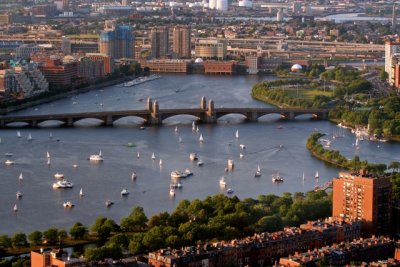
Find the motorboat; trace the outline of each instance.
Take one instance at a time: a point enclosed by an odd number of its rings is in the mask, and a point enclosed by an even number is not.
[[[239,147],[240,145],[240,149],[244,150],[246,148],[244,144],[240,144]]]
[[[14,154],[10,152],[6,152],[4,155],[7,157],[12,157],[13,155]]]
[[[224,177],[221,177],[219,181],[220,188],[221,187],[225,187],[226,186],[226,182]]]
[[[171,174],[171,178],[175,179],[182,178],[186,178],[188,175],[184,172],[176,170],[174,171],[172,171]]]
[[[73,187],[73,183],[66,180],[61,180],[63,181],[58,181],[55,183],[53,183],[53,188],[57,189],[62,188],[71,188]]]
[[[59,179],[63,179],[64,178],[64,174],[56,172],[58,173],[54,174],[54,178]]]
[[[257,170],[258,171],[256,171],[254,176],[257,177],[261,177],[262,173],[261,172],[259,164]]]
[[[198,167],[199,166],[203,166],[204,164],[204,162],[200,160],[197,162]]]
[[[149,76],[139,77],[132,80],[124,83],[123,86],[126,87],[130,87],[141,84],[142,83],[150,81],[161,78],[161,76],[156,74],[153,74]]]
[[[123,190],[122,188],[121,195],[121,196],[125,196],[129,195],[129,191],[128,190],[124,188]]]
[[[273,174],[272,177],[272,181],[277,183],[285,181],[284,180],[284,178],[278,174]]]
[[[184,173],[188,176],[194,175],[193,174],[193,172],[189,169],[185,169]]]
[[[89,160],[92,161],[96,162],[101,161],[103,161],[102,153],[103,152],[99,151],[99,154],[96,154],[90,155]]]
[[[63,207],[66,208],[73,208],[74,206],[74,205],[71,201],[67,201],[63,203]]]
[[[227,194],[231,194],[235,191],[231,188],[228,188],[226,192]]]
[[[6,160],[4,163],[6,164],[4,165],[11,166],[9,165],[14,165],[15,163],[15,162],[10,160]]]
[[[108,199],[105,203],[106,207],[110,207],[110,206],[114,205],[114,202],[113,202],[109,200]]]
[[[196,153],[190,153],[189,157],[191,161],[192,160],[193,161],[198,160],[198,157]]]
[[[18,191],[16,193],[16,198],[18,199],[22,198],[23,195],[22,192]]]
[[[137,176],[136,172],[133,172],[131,176],[132,180],[136,180]]]

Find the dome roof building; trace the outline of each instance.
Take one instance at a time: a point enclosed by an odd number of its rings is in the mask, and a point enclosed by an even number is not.
[[[298,72],[302,70],[304,68],[299,64],[295,64],[291,67],[291,71],[294,72]]]

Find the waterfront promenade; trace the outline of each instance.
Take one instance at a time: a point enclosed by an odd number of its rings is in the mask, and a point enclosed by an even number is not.
[[[52,115],[4,116],[0,117],[0,127],[5,128],[11,123],[24,123],[28,127],[38,127],[40,123],[48,121],[60,121],[62,126],[73,127],[75,122],[85,119],[97,119],[102,121],[101,125],[112,126],[116,120],[126,117],[138,117],[143,119],[145,125],[161,125],[164,120],[171,117],[181,115],[191,115],[197,117],[200,123],[216,123],[218,119],[226,115],[233,114],[242,114],[249,121],[256,121],[262,116],[270,114],[278,114],[284,119],[293,120],[298,116],[306,114],[310,114],[314,119],[327,119],[328,109],[306,109],[284,108],[247,108],[243,107],[219,108],[214,107],[214,103],[211,98],[208,102],[208,106],[205,97],[202,97],[199,108],[184,108],[160,109],[158,102],[148,98],[146,108],[142,110],[103,111],[95,112],[72,113]]]

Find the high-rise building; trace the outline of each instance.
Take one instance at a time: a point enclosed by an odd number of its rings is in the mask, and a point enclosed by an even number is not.
[[[61,46],[62,46],[61,48],[62,52],[66,55],[70,55],[71,53],[71,42],[70,38],[66,37],[67,36],[62,36],[62,42]]]
[[[395,65],[393,59],[394,57],[398,57],[400,52],[400,42],[395,42],[387,41],[385,44],[385,71],[388,75],[388,81],[390,85],[394,85],[395,81],[395,77],[394,73],[395,69]]]
[[[392,18],[392,22],[391,29],[393,34],[395,33],[396,29],[396,23],[397,25],[396,16],[396,8],[394,3],[393,5]]]
[[[333,178],[333,217],[341,217],[347,220],[358,220],[362,222],[362,235],[381,234],[385,234],[389,233],[391,226],[391,186],[390,177],[386,176],[379,177],[367,174],[365,170],[361,170],[360,173],[353,173],[343,172],[339,173],[339,177]]]
[[[116,59],[123,58],[134,58],[134,46],[135,48],[134,40],[134,36],[133,31],[131,26],[127,25],[116,25],[107,20],[105,24],[105,29],[100,33],[99,48],[100,52],[105,54],[111,56]]]
[[[151,37],[150,35],[151,41],[151,47],[152,57],[155,58],[161,58],[167,56],[169,53],[169,28],[167,27],[161,26],[163,27],[156,27],[151,30]]]
[[[174,56],[178,57],[179,58],[190,58],[191,56],[191,30],[190,26],[175,26],[173,30],[173,50]]]

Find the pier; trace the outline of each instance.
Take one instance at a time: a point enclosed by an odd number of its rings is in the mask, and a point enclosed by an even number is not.
[[[57,121],[61,122],[61,126],[73,127],[75,122],[85,119],[97,119],[103,122],[101,125],[109,126],[113,126],[114,122],[125,117],[136,117],[144,119],[144,125],[161,125],[164,120],[174,116],[183,115],[190,115],[196,117],[200,123],[216,123],[220,117],[232,114],[240,114],[244,116],[247,121],[257,122],[260,117],[270,114],[276,114],[280,115],[282,119],[295,120],[299,115],[310,114],[315,119],[327,119],[329,110],[325,109],[267,108],[248,108],[234,107],[228,108],[222,107],[216,108],[212,99],[207,102],[205,97],[202,97],[198,108],[184,108],[160,109],[158,101],[148,98],[145,109],[141,110],[104,111],[61,114],[37,115],[13,116],[0,116],[0,128],[4,128],[9,127],[11,123],[24,123],[24,127],[39,127],[41,123],[48,121]]]

